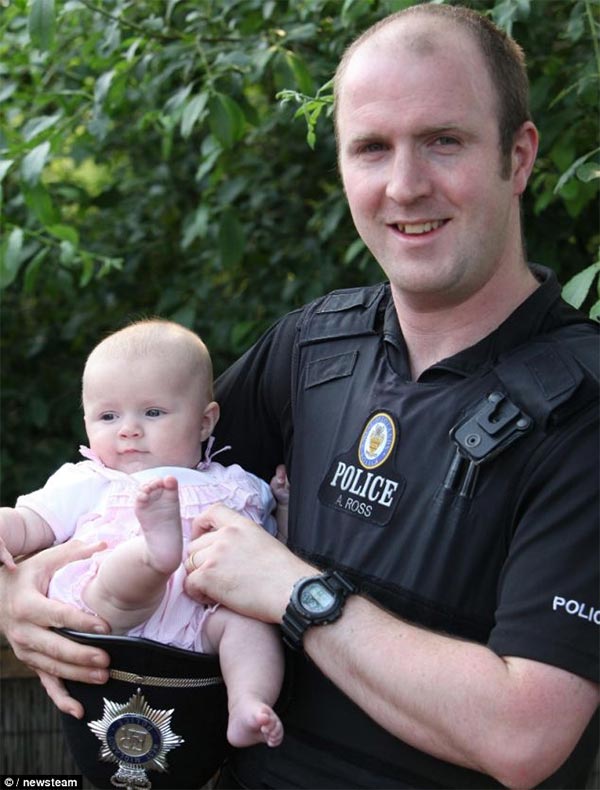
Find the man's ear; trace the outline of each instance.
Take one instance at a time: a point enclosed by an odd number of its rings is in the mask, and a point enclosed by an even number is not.
[[[220,408],[218,403],[214,401],[209,402],[204,411],[202,419],[202,428],[201,435],[202,441],[206,440],[212,433],[220,417]]]
[[[520,127],[515,136],[512,153],[512,177],[515,189],[515,194],[520,196],[525,190],[537,156],[539,137],[537,129],[532,122],[527,121]]]

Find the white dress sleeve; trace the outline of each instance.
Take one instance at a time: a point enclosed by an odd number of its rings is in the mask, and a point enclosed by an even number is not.
[[[80,518],[96,507],[109,482],[93,462],[85,461],[76,464],[68,463],[59,468],[48,480],[42,488],[18,498],[15,507],[22,507],[33,511],[48,523],[55,536],[55,543],[62,543],[72,536]]]
[[[277,526],[274,513],[276,503],[269,485],[262,479],[236,465],[226,468],[231,478],[238,480],[241,488],[247,490],[250,494],[242,507],[232,505],[240,512],[263,526],[272,535],[277,534]]]

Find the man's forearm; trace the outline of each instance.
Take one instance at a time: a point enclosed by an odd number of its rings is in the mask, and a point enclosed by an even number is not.
[[[555,771],[570,754],[599,702],[596,685],[558,668],[525,659],[501,658],[484,646],[430,632],[400,620],[359,595],[349,597],[340,619],[329,625],[309,628],[304,637],[304,648],[320,670],[382,727],[411,745],[441,759],[490,774],[506,785],[531,787]],[[294,584],[300,577],[311,575],[317,570],[244,517],[218,504],[196,519],[199,537],[189,545],[187,591],[193,598],[202,593],[243,614],[273,623],[281,623]]]
[[[354,597],[347,602],[344,614],[339,621],[326,627],[309,629],[305,637],[305,649],[311,658],[330,679],[380,725],[414,747],[440,758],[493,776],[507,786],[533,786],[556,770],[572,751],[598,703],[598,690],[594,684],[557,668],[524,659],[501,658],[484,646],[433,633],[401,621],[362,598]]]

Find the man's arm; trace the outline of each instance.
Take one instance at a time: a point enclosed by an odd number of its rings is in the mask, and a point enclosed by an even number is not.
[[[221,407],[221,416],[215,428],[216,449],[229,445],[232,449],[218,458],[224,464],[236,463],[264,480],[270,480],[278,464],[286,464],[289,470],[293,431],[291,418],[290,367],[299,313],[291,313],[266,332],[255,345],[218,378],[215,384],[215,395]]]
[[[500,657],[485,646],[436,634],[407,623],[357,595],[347,602],[342,618],[331,626],[310,628],[304,638],[305,651],[326,675],[377,722],[400,739],[439,758],[491,775],[509,787],[532,787],[553,773],[571,753],[600,700],[596,684],[555,667],[522,658]],[[198,530],[205,533],[189,545],[187,593],[206,595],[242,613],[271,623],[280,623],[294,582],[316,570],[251,522],[219,505],[197,519]]]
[[[507,787],[534,787],[557,770],[572,752],[600,701],[599,687],[593,682],[552,666],[522,658],[498,656],[485,646],[433,633],[399,620],[363,599],[356,597],[348,601],[343,617],[330,627],[309,629],[304,641],[307,654],[333,682],[385,729],[414,747],[440,758],[491,775]]]
[[[0,628],[11,644],[17,658],[38,672],[49,695],[60,710],[80,717],[84,714],[81,705],[69,696],[58,677],[96,684],[107,682],[108,655],[102,650],[81,645],[54,632],[48,627],[67,628],[84,632],[108,633],[109,629],[106,623],[97,617],[55,600],[48,600],[46,593],[51,576],[60,567],[72,561],[86,558],[102,548],[102,544],[84,545],[75,540],[44,551],[18,564],[15,572],[0,568]],[[52,679],[48,675],[58,676]]]

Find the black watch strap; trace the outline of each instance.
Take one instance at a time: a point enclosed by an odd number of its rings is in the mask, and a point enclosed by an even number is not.
[[[313,625],[324,625],[335,621],[341,616],[344,604],[348,596],[357,592],[353,584],[337,571],[326,571],[325,573],[312,577],[300,579],[294,587],[291,598],[283,617],[281,625],[283,640],[288,646],[295,650],[303,650],[303,637],[307,629]],[[312,579],[319,579],[337,598],[337,606],[325,619],[312,617],[300,611],[296,606],[294,592],[298,586]]]

